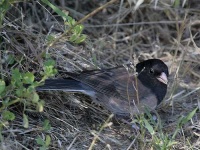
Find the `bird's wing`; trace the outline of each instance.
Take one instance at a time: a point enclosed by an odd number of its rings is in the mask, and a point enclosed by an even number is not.
[[[118,76],[122,76],[126,74],[128,74],[127,73],[126,69],[122,66],[123,67],[112,68],[114,69],[102,70],[97,70],[81,72],[81,74],[68,74],[70,77],[83,83],[89,86],[95,90],[96,91],[109,96],[120,96],[115,85],[116,79],[117,81]]]
[[[134,72],[132,72],[128,71],[125,67],[121,66],[122,67],[119,67],[107,70],[86,71],[78,75],[70,75],[70,78],[71,77],[87,85],[88,85],[95,90],[98,94],[97,93],[98,102],[107,107],[107,109],[116,114],[126,115],[132,113],[140,113],[140,111],[143,111],[145,106],[146,106],[153,109],[155,108],[157,103],[157,99],[154,94],[152,94],[151,90],[144,86],[137,78],[137,77]]]

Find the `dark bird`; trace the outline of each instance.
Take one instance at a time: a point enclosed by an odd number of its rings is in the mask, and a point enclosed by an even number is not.
[[[37,91],[52,90],[60,90],[68,92],[80,92],[89,96],[97,103],[100,104],[116,115],[122,116],[128,116],[140,113],[144,111],[145,107],[149,108],[151,110],[155,109],[158,104],[162,101],[167,91],[168,74],[168,68],[166,64],[162,61],[158,59],[151,59],[141,62],[136,65],[136,72],[131,72],[130,65],[128,68],[121,66],[109,69],[101,70],[84,71],[78,74],[72,73],[66,73],[70,76],[68,78],[58,79],[47,79],[44,84],[44,85],[37,87]]]

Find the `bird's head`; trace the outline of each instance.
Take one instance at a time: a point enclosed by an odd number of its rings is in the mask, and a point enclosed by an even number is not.
[[[156,80],[162,83],[162,84],[166,84],[166,86],[168,82],[168,78],[169,74],[167,65],[162,61],[158,59],[151,59],[144,61],[137,64],[136,66],[136,70],[138,73],[138,77],[141,78],[141,77],[146,80],[148,81],[152,80],[156,81]]]
[[[168,79],[169,74],[167,65],[162,61],[158,59],[151,59],[144,61],[137,64],[136,66],[136,70],[138,73],[138,78],[141,82],[142,84],[151,89],[153,93],[157,96],[158,100],[158,104],[162,101],[167,91],[167,87]]]

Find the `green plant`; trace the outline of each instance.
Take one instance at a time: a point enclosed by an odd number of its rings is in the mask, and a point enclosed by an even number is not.
[[[51,137],[48,135],[46,135],[45,139],[40,138],[42,137],[37,137],[36,140],[37,144],[41,147],[38,149],[43,150],[49,149],[48,148],[49,146],[51,141]]]
[[[184,126],[188,121],[192,119],[192,118],[195,114],[198,109],[199,108],[195,108],[194,110],[190,112],[187,116],[183,117],[185,116],[181,116],[178,121],[178,124],[174,133],[172,137],[172,139],[175,139],[175,137],[180,129],[183,127],[181,126]]]
[[[175,138],[178,132],[182,127],[184,125],[193,117],[197,110],[197,108],[184,117],[180,117],[176,128],[173,135],[172,136],[170,135],[165,134],[162,129],[163,128],[161,123],[159,120],[161,119],[158,119],[158,123],[155,122],[152,118],[153,118],[149,111],[146,111],[146,113],[148,117],[148,119],[145,118],[144,115],[140,115],[137,121],[140,124],[141,128],[141,132],[144,139],[145,135],[144,135],[146,131],[143,129],[145,129],[151,134],[152,138],[151,145],[157,150],[166,150],[170,149],[177,143],[175,140]]]
[[[76,20],[69,16],[67,12],[61,10],[57,7],[51,3],[47,0],[40,0],[44,3],[53,9],[57,14],[63,18],[64,22],[65,31],[61,36],[57,38],[53,35],[52,34],[47,37],[49,47],[59,40],[63,40],[72,42],[77,44],[82,42],[85,41],[86,37],[86,35],[84,34],[82,34],[82,32],[84,28],[82,24],[78,24],[78,22]]]
[[[48,149],[49,146],[51,141],[51,137],[48,135],[46,135],[45,139],[40,138],[42,137],[37,137],[36,139],[36,143],[40,146],[40,150],[44,150]],[[45,131],[49,131],[51,127],[50,122],[49,124],[49,120],[44,120],[42,130]]]
[[[42,77],[40,81],[35,81],[35,77],[32,73],[28,72],[24,73],[20,72],[17,68],[13,69],[12,72],[11,81],[8,86],[5,85],[5,81],[1,80],[0,81],[0,97],[2,101],[2,103],[0,109],[1,114],[2,118],[0,122],[0,130],[2,130],[2,127],[7,126],[9,120],[10,121],[11,121],[15,119],[15,114],[10,111],[9,112],[9,107],[14,104],[17,103],[22,103],[24,108],[23,113],[23,126],[28,129],[28,118],[26,114],[25,115],[25,111],[35,111],[35,110],[39,112],[43,111],[44,103],[44,101],[39,98],[39,96],[36,91],[35,88],[40,85],[48,78],[52,76],[54,76],[57,71],[54,67],[55,65],[55,61],[53,60],[48,60],[44,63],[43,72],[41,72]]]
[[[44,120],[42,129],[45,131],[51,130],[49,129],[51,128],[50,121],[48,120]]]

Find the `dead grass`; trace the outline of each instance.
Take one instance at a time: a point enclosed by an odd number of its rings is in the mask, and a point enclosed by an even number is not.
[[[161,119],[163,134],[170,137],[173,135],[179,118],[186,115],[194,109],[200,106],[199,99],[200,75],[199,22],[200,13],[198,1],[187,1],[175,7],[170,2],[164,1],[154,1],[150,3],[146,1],[142,4],[125,1],[121,1],[110,5],[91,17],[83,23],[85,27],[84,33],[89,37],[83,44],[77,45],[66,41],[58,42],[48,49],[47,53],[56,60],[58,67],[64,70],[73,72],[86,69],[107,68],[123,64],[129,62],[138,62],[138,59],[158,58],[163,60],[170,67],[170,83],[167,96],[159,108],[158,113]],[[39,136],[44,139],[46,135],[50,135],[52,140],[49,149],[89,149],[96,135],[96,139],[92,148],[97,149],[152,149],[153,138],[147,130],[137,131],[130,128],[130,126],[114,119],[108,120],[105,126],[104,123],[110,115],[108,111],[97,105],[92,103],[89,98],[79,94],[69,94],[61,92],[41,92],[40,97],[46,101],[44,112],[40,113],[32,112],[27,112],[29,119],[29,129],[24,129],[22,125],[22,114],[23,108],[19,105],[10,108],[16,115],[16,119],[6,128],[2,131],[4,139],[1,143],[1,149],[38,149],[35,139]],[[51,34],[58,35],[62,34],[64,30],[62,19],[49,8],[36,1],[35,2],[17,3],[8,11],[4,20],[4,25],[1,31],[2,40],[1,45],[1,76],[9,78],[11,69],[17,67],[24,71],[28,71],[35,72],[36,76],[41,71],[44,59],[40,56],[47,46],[46,36]],[[188,124],[185,124],[173,141],[178,142],[170,149],[200,149],[200,115],[198,111]],[[60,0],[60,1],[51,1],[61,9],[68,11],[71,16],[77,20],[79,20],[91,12],[107,2],[98,0],[81,2]],[[52,128],[48,131],[42,130],[42,124],[45,119],[49,119]],[[15,63],[9,66],[6,61],[8,54],[13,54],[15,57]],[[158,130],[157,135],[162,134]]]

